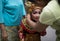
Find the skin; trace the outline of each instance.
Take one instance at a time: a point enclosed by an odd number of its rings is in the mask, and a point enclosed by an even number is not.
[[[39,16],[41,12],[41,10],[39,9],[35,9],[31,15],[32,15],[32,19],[36,21],[36,23],[39,19]]]
[[[34,29],[31,30],[34,30],[38,32],[42,32],[43,30],[47,28],[48,25],[42,24],[38,21],[39,22],[33,22],[30,18],[30,14],[28,14],[27,17],[27,21],[29,25]]]
[[[4,24],[0,24],[0,25],[2,32],[2,37],[4,41],[6,40],[8,36],[6,31],[5,28]]]
[[[27,20],[28,25],[29,25],[34,28],[31,30],[36,30],[37,32],[41,32],[45,29],[46,29],[48,25],[42,24],[39,22],[39,18],[40,14],[37,13],[38,14],[33,15],[32,13],[32,19],[36,21],[37,22],[32,21],[31,18],[30,14],[27,14],[26,18]],[[40,11],[41,14],[41,11],[43,7],[40,7],[40,10],[38,9],[34,10],[38,12]],[[37,18],[37,16],[38,16],[38,17]]]
[[[40,13],[41,13],[42,8],[40,6],[39,8],[37,7],[36,6],[30,15],[30,19],[36,23],[37,21],[38,23]],[[23,36],[22,37],[23,33],[21,32],[19,33],[21,41],[24,41],[24,38],[22,38]],[[28,13],[26,16],[26,21],[28,21],[28,17],[27,19]],[[28,23],[28,25],[29,25],[29,24]]]

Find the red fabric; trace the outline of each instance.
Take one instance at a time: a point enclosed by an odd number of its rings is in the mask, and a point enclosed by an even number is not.
[[[21,27],[26,31],[30,33],[35,33],[37,31],[32,31],[26,28],[24,24],[22,23],[21,22]]]
[[[38,31],[32,31],[26,28],[24,24],[21,22],[21,25],[22,29],[23,29],[28,32],[30,33],[34,33]],[[45,30],[41,32],[40,31],[40,36],[42,36],[46,35],[46,30]]]
[[[46,34],[46,30],[45,30],[41,32],[40,33],[41,36],[45,36]]]

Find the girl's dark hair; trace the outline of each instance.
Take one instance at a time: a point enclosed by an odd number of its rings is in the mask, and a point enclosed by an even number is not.
[[[60,6],[60,0],[57,0],[57,1]]]
[[[35,0],[29,0],[27,1],[34,2],[35,2]]]

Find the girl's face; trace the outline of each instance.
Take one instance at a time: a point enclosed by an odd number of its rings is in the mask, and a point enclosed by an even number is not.
[[[39,20],[39,16],[41,12],[41,10],[39,9],[35,9],[32,13],[32,19],[37,22]]]

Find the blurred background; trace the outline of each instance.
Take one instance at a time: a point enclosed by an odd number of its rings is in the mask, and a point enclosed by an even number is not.
[[[41,40],[44,41],[56,41],[56,36],[55,32],[56,30],[49,26],[48,27],[46,30],[47,31],[47,35],[41,37]]]

